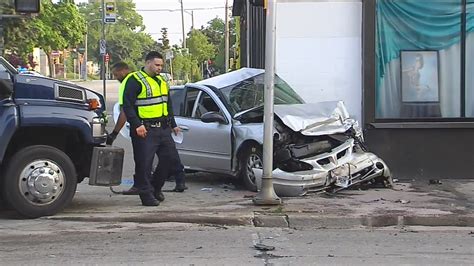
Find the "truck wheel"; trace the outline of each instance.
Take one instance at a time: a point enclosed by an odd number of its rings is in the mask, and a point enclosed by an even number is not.
[[[75,168],[71,160],[65,153],[58,149],[50,146],[39,145],[27,147],[19,151],[9,160],[4,178],[4,198],[11,207],[23,216],[30,218],[53,215],[62,210],[65,206],[69,204],[73,197],[76,189],[77,183]]]
[[[245,188],[251,191],[257,191],[257,183],[255,175],[252,168],[263,168],[263,160],[262,151],[260,147],[256,145],[252,144],[252,145],[246,147],[242,152],[239,159],[240,171],[239,175],[244,184]]]

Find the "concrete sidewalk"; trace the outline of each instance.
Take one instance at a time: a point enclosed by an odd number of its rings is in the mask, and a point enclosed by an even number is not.
[[[107,188],[91,187],[85,184],[80,184],[76,195],[71,205],[62,213],[45,219],[85,221],[134,222],[150,223],[157,222],[184,222],[221,225],[236,225],[302,228],[348,228],[360,226],[394,226],[413,225],[436,226],[474,226],[474,180],[441,180],[441,184],[428,185],[428,181],[419,183],[397,182],[393,189],[346,190],[335,194],[314,194],[297,198],[283,198],[282,206],[255,206],[251,200],[255,193],[237,189],[225,179],[214,175],[198,173],[186,175],[188,188],[185,193],[165,192],[166,200],[157,207],[142,207],[138,196],[127,196],[114,194]],[[164,189],[173,189],[174,183],[168,181]],[[124,180],[125,185],[130,184],[132,180]],[[121,190],[127,188],[124,186],[115,188]]]

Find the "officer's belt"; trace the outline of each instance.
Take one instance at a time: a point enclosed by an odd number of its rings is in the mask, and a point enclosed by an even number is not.
[[[142,122],[145,127],[155,128],[162,127],[167,127],[169,122],[168,118],[159,118],[155,119],[151,119],[143,120]]]
[[[167,96],[159,96],[159,97],[144,99],[138,99],[135,101],[135,105],[138,106],[146,106],[158,104],[169,101]]]

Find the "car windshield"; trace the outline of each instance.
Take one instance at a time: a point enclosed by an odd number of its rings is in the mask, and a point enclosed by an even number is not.
[[[221,89],[221,91],[226,99],[230,107],[232,115],[256,107],[263,105],[264,91],[264,74],[261,74],[250,79],[245,80],[237,84]],[[274,98],[274,104],[299,104],[304,103],[303,99],[283,80],[277,76],[275,77]]]

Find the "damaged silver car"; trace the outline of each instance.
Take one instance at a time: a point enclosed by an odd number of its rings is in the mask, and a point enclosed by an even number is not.
[[[374,183],[391,184],[391,176],[387,165],[375,155],[368,152],[363,143],[363,137],[356,121],[350,118],[342,102],[305,103],[297,93],[282,79],[276,76],[274,96],[275,109],[273,181],[276,193],[280,196],[300,196],[312,191],[330,190],[335,191],[363,183]],[[263,118],[264,70],[259,69],[245,68],[195,83],[172,88],[170,92],[177,124],[183,131],[183,139],[177,146],[182,162],[187,170],[191,170],[227,174],[241,178],[247,189],[256,191],[261,183],[262,169]]]

